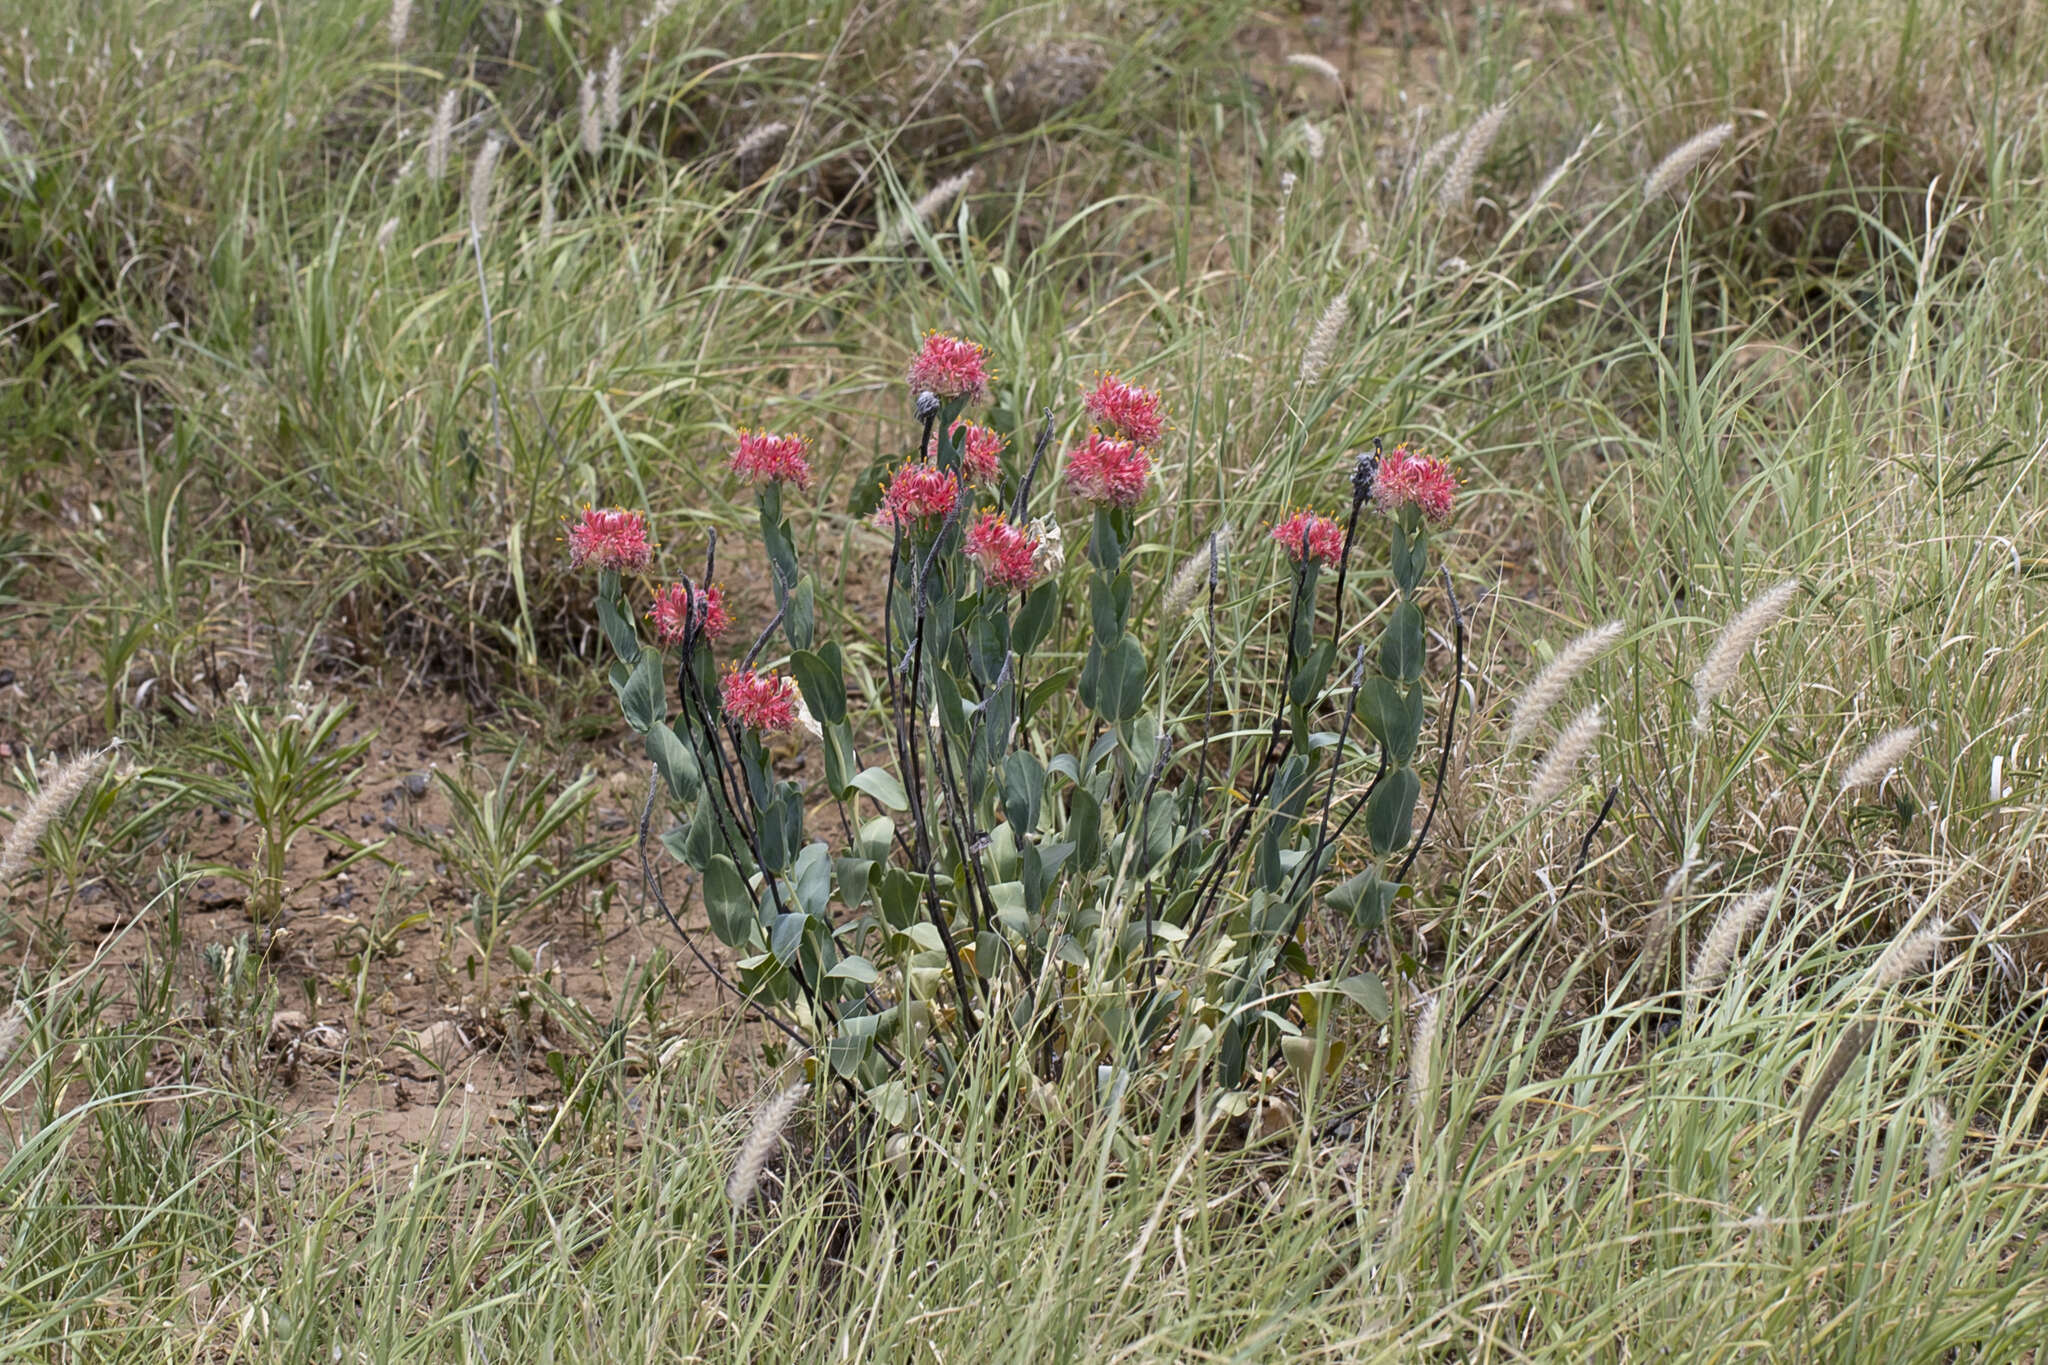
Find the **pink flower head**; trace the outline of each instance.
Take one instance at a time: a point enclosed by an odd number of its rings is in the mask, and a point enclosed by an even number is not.
[[[986,364],[986,351],[979,345],[945,333],[931,332],[926,335],[922,349],[909,367],[906,379],[913,397],[928,391],[943,401],[963,398],[973,403],[987,398],[991,373]]]
[[[1393,517],[1406,507],[1413,506],[1432,524],[1441,524],[1449,519],[1457,486],[1456,477],[1447,463],[1439,457],[1420,454],[1403,445],[1381,458],[1374,476],[1373,497],[1383,513]]]
[[[709,639],[716,640],[728,630],[731,623],[722,600],[722,589],[715,584],[694,588],[678,582],[657,590],[649,614],[659,641],[665,648],[681,644],[690,632],[693,616],[696,630]]]
[[[741,670],[736,664],[728,667],[720,682],[722,705],[727,718],[748,728],[771,733],[796,729],[798,721],[797,691],[794,681],[771,671]]]
[[[900,527],[908,533],[931,519],[945,517],[954,510],[960,495],[960,483],[956,474],[943,471],[933,464],[913,462],[899,468],[885,490],[877,520],[885,528]]]
[[[729,468],[757,487],[776,480],[794,483],[799,489],[808,490],[812,482],[812,471],[805,454],[807,443],[802,437],[742,430],[735,449],[730,456]]]
[[[618,509],[598,509],[586,507],[579,518],[569,526],[567,536],[573,568],[592,564],[600,569],[624,572],[644,570],[651,562],[653,548],[648,536],[646,518],[641,512]]]
[[[1020,589],[1029,588],[1038,575],[1038,554],[1040,546],[1036,538],[1012,525],[999,513],[983,512],[969,529],[964,539],[965,554],[979,565],[989,583],[1001,587]]]
[[[1344,527],[1335,520],[1307,511],[1299,511],[1274,527],[1271,534],[1273,539],[1281,545],[1298,566],[1312,559],[1328,566],[1336,566],[1344,555]]]
[[[1166,428],[1158,395],[1146,389],[1128,384],[1112,376],[1105,375],[1084,400],[1085,409],[1094,422],[1111,435],[1141,446],[1150,446],[1157,442]]]
[[[969,483],[992,484],[998,481],[1001,470],[1001,457],[1008,444],[1007,439],[992,430],[966,421],[956,421],[950,429],[950,434],[963,435],[961,471]],[[926,459],[936,459],[937,434],[926,449]]]
[[[1133,442],[1114,438],[1095,432],[1069,456],[1066,479],[1069,490],[1086,501],[1123,508],[1134,506],[1146,493],[1151,473],[1151,462],[1145,451]]]

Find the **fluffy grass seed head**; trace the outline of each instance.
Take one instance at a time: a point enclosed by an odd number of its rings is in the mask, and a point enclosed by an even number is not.
[[[1325,58],[1312,53],[1300,52],[1289,54],[1285,59],[1288,66],[1320,76],[1336,85],[1342,91],[1344,84],[1343,75],[1339,68]]]
[[[877,234],[876,247],[893,246],[914,238],[917,225],[930,225],[976,182],[979,172],[977,167],[970,168],[938,182],[916,201],[892,224],[884,228]]]
[[[447,176],[455,126],[460,104],[460,88],[449,88],[440,98],[430,130],[426,152],[425,169],[428,180],[434,184],[440,184]]]
[[[1531,735],[1580,674],[1619,640],[1625,629],[1623,621],[1615,620],[1595,627],[1583,633],[1561,648],[1517,698],[1510,719],[1505,744],[1511,750]]]
[[[1786,613],[1799,584],[1796,579],[1785,579],[1758,595],[1726,623],[1714,640],[1694,677],[1695,709],[1694,729],[1702,733],[1708,728],[1712,703],[1736,680],[1741,663],[1761,636]]]
[[[1411,186],[1431,173],[1458,144],[1465,134],[1464,130],[1454,129],[1440,137],[1428,146],[1416,160],[1408,173],[1407,184]]]
[[[98,775],[117,746],[110,745],[106,748],[82,754],[56,769],[17,818],[0,847],[0,892],[21,873],[42,836]]]
[[[487,234],[491,225],[491,213],[496,169],[504,147],[504,137],[494,134],[485,140],[472,168],[468,186],[467,203],[469,222],[472,233],[479,239]]]
[[[1162,619],[1173,620],[1181,616],[1210,585],[1219,581],[1226,562],[1231,533],[1230,525],[1226,521],[1212,531],[1198,550],[1182,562],[1162,599]]]
[[[1930,1186],[1936,1183],[1946,1171],[1953,1143],[1953,1119],[1945,1103],[1938,1098],[1931,1098],[1928,1103],[1925,1154],[1927,1176]]]
[[[614,45],[609,49],[604,70],[601,103],[601,110],[604,129],[608,132],[617,130],[622,120],[623,55],[620,46]]]
[[[1410,1108],[1419,1111],[1428,1097],[1433,1076],[1441,995],[1431,997],[1424,1003],[1415,1020],[1411,1037],[1407,1098]]]
[[[0,1068],[4,1068],[18,1048],[28,1029],[28,1015],[26,1005],[21,1001],[16,1001],[4,1014],[0,1014]]]
[[[1774,894],[1773,890],[1765,889],[1742,896],[1728,904],[1714,921],[1695,956],[1686,989],[1694,995],[1703,995],[1713,990],[1725,978],[1743,938],[1769,907]]]
[[[1298,377],[1299,385],[1305,389],[1315,385],[1327,370],[1350,314],[1349,292],[1338,294],[1326,307],[1314,327],[1302,356]]]
[[[407,46],[412,12],[412,0],[393,0],[387,19],[387,37],[389,45],[394,52],[400,52]]]
[[[787,122],[773,121],[756,126],[734,145],[730,154],[732,160],[743,165],[781,148],[788,138],[792,128]]]
[[[595,157],[602,151],[604,130],[600,120],[598,102],[597,75],[587,71],[581,81],[578,98],[579,140],[585,155]]]
[[[1647,203],[1671,191],[1694,169],[1713,155],[1734,134],[1733,122],[1723,122],[1705,130],[1675,148],[1661,160],[1645,179],[1643,186],[1643,198]]]
[[[1939,951],[1946,932],[1946,923],[1937,916],[1919,928],[1896,936],[1870,970],[1870,982],[1878,990],[1887,989],[1917,974],[1933,962]]]
[[[736,1209],[743,1209],[754,1197],[768,1161],[780,1141],[782,1133],[796,1109],[810,1091],[809,1083],[800,1082],[785,1090],[757,1112],[754,1123],[741,1147],[726,1184],[727,1197]]]
[[[1449,212],[1462,206],[1470,196],[1476,172],[1499,134],[1507,111],[1506,104],[1498,104],[1484,111],[1463,134],[1437,193],[1437,204],[1440,211]]]
[[[1920,726],[1909,725],[1890,730],[1878,736],[1842,772],[1839,782],[1840,790],[1845,793],[1860,787],[1883,782],[1906,756],[1919,736]]]
[[[1537,765],[1531,779],[1526,802],[1526,814],[1533,816],[1548,807],[1565,794],[1581,764],[1593,750],[1604,727],[1604,719],[1598,702],[1578,713],[1559,733],[1554,743]]]

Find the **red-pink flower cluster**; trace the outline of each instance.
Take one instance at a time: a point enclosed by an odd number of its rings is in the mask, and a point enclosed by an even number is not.
[[[884,528],[900,527],[907,533],[915,531],[928,520],[949,515],[957,504],[960,494],[959,477],[930,464],[913,462],[899,468],[885,489],[876,521]]]
[[[724,712],[728,719],[748,728],[770,733],[791,730],[798,724],[797,695],[795,682],[772,671],[741,670],[737,665],[731,665],[719,681]]]
[[[1066,477],[1068,489],[1085,501],[1128,509],[1142,499],[1147,489],[1152,467],[1149,455],[1136,443],[1093,432],[1082,445],[1069,456]]]
[[[988,582],[996,586],[1021,590],[1030,587],[1038,575],[1039,540],[1012,525],[999,513],[983,512],[969,529],[964,539],[965,553],[981,567]]]
[[[774,481],[791,482],[804,491],[810,488],[813,475],[806,456],[807,442],[801,437],[743,430],[730,459],[729,468],[756,487]]]
[[[1084,400],[1084,407],[1093,421],[1111,435],[1144,447],[1154,445],[1164,433],[1165,421],[1157,393],[1128,384],[1111,375],[1105,375]]]
[[[1438,457],[1420,454],[1403,445],[1381,458],[1374,475],[1373,497],[1380,509],[1389,516],[1397,515],[1405,507],[1415,507],[1430,523],[1441,524],[1449,519],[1457,487],[1456,477],[1447,462]]]
[[[1333,519],[1308,511],[1298,511],[1272,529],[1272,538],[1282,546],[1298,566],[1312,559],[1328,566],[1336,566],[1343,557],[1345,536],[1343,526]]]
[[[722,589],[716,585],[693,588],[680,582],[658,589],[648,614],[658,640],[665,648],[681,644],[690,632],[692,619],[695,618],[697,633],[712,640],[718,639],[729,629],[731,622],[723,603]]]
[[[569,526],[567,534],[572,567],[594,565],[600,569],[623,572],[644,570],[651,562],[653,547],[649,539],[646,520],[642,513],[617,509],[598,509],[586,507],[578,520]]]
[[[974,402],[986,399],[992,375],[986,364],[986,351],[979,345],[945,333],[931,332],[926,335],[923,347],[909,367],[906,379],[913,398],[927,391],[942,400],[964,399]]]
[[[957,419],[950,429],[950,434],[962,436],[962,471],[968,482],[982,484],[995,484],[1001,472],[1001,457],[1008,444],[1006,439],[991,429]],[[927,460],[935,460],[937,455],[937,437],[935,433],[925,452]]]

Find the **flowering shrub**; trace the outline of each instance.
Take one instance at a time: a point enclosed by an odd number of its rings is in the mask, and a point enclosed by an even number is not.
[[[1168,683],[1131,616],[1136,518],[1153,485],[1153,445],[1168,429],[1156,395],[1106,377],[1085,401],[1095,429],[1065,455],[1064,487],[1088,517],[1085,564],[1067,570],[1057,522],[1025,519],[1052,430],[1050,419],[1005,508],[978,504],[979,489],[999,492],[1001,438],[961,418],[990,385],[982,348],[933,333],[909,368],[918,453],[863,495],[890,542],[887,601],[861,654],[880,663],[855,691],[840,641],[819,639],[815,579],[802,571],[782,506],[783,485],[810,481],[801,441],[743,434],[730,466],[753,483],[777,609],[738,657],[715,663],[729,619],[719,590],[683,579],[653,594],[654,648],[642,644],[625,593],[635,554],[571,547],[599,572],[598,612],[616,656],[610,679],[680,818],[660,840],[697,873],[711,932],[741,954],[733,987],[894,1121],[903,1121],[975,1040],[993,1036],[1012,1050],[1020,1080],[1084,1063],[1129,1076],[1174,1045],[1198,1049],[1226,1085],[1272,1063],[1301,1028],[1276,981],[1309,970],[1297,933],[1318,898],[1361,936],[1380,925],[1412,857],[1425,703],[1422,592],[1430,529],[1448,516],[1456,482],[1443,461],[1403,449],[1351,458],[1348,515],[1298,512],[1273,528],[1290,604],[1272,715],[1239,762],[1221,732],[1215,650],[1195,715],[1165,725]],[[1384,547],[1395,597],[1377,641],[1339,669],[1351,563],[1366,530]],[[803,787],[776,774],[763,738],[784,731],[816,746],[833,817],[814,830]],[[1338,765],[1360,751],[1356,726],[1378,746],[1377,777],[1337,812]],[[1331,851],[1360,816],[1366,866],[1329,885]],[[1334,984],[1336,995],[1386,1016],[1382,984],[1362,972]],[[1218,587],[1212,558],[1206,611],[1213,642]]]

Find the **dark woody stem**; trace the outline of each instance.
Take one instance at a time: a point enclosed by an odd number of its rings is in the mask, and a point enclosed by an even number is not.
[[[1447,598],[1453,615],[1454,631],[1454,676],[1448,704],[1438,763],[1428,810],[1412,844],[1393,880],[1398,883],[1405,879],[1426,839],[1437,810],[1449,766],[1462,683],[1466,643],[1464,618],[1447,568],[1440,566]]]
[[[1352,677],[1351,702],[1347,705],[1334,754],[1315,839],[1311,843],[1309,853],[1297,869],[1288,893],[1290,897],[1300,892],[1305,880],[1312,883],[1321,854],[1326,845],[1326,839],[1337,779],[1363,680],[1365,661],[1365,647],[1362,643],[1358,648]],[[1297,911],[1295,922],[1299,921],[1300,915]]]
[[[917,836],[917,862],[924,873],[927,914],[939,935],[953,974],[964,1036],[970,1038],[979,1032],[980,1022],[972,1003],[972,996],[959,950],[936,894],[936,874],[932,858],[932,841],[925,813],[925,798],[914,727],[906,727],[904,736],[910,759],[908,772],[911,782],[910,799]],[[922,707],[921,694],[924,631],[927,618],[920,601],[915,636],[911,646],[910,706]]]
[[[1021,524],[1024,520],[1032,487],[1052,437],[1054,426],[1053,410],[1048,406],[1043,413],[1043,424],[1036,442],[1032,461],[1019,484],[1011,519],[1013,523]]]

